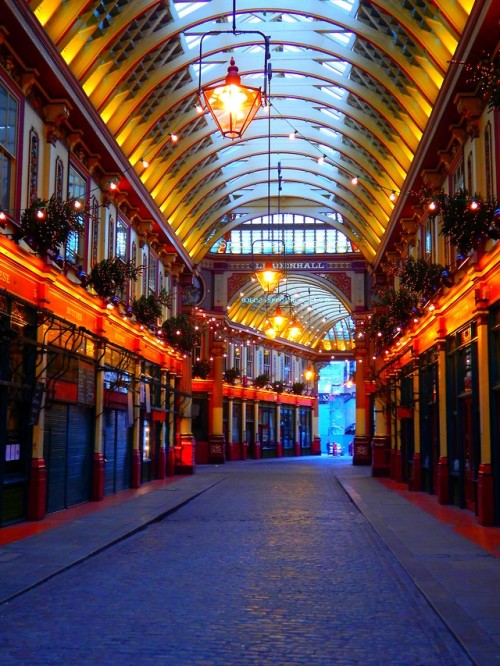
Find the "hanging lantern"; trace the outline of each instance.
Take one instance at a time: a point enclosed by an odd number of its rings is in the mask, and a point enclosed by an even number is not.
[[[297,321],[298,320],[293,320],[289,326],[287,331],[288,337],[292,340],[296,340],[300,335],[302,331],[302,329],[300,325]]]
[[[269,317],[269,321],[270,321],[273,328],[276,332],[276,334],[281,334],[285,329],[290,319],[290,318],[282,309],[279,304],[273,314]]]
[[[224,85],[218,84],[200,89],[205,104],[224,137],[235,139],[241,137],[254,117],[262,103],[262,96],[261,89],[242,85],[238,69],[232,57]]]
[[[279,269],[273,269],[271,262],[266,262],[263,268],[255,272],[255,277],[258,281],[264,291],[269,292],[273,292],[284,277],[284,273]]]
[[[266,320],[266,322],[263,330],[264,330],[265,335],[270,339],[275,339],[277,335],[276,331],[269,321],[270,320]]]

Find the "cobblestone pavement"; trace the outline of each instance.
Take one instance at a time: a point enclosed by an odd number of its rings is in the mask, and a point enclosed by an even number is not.
[[[5,665],[94,665],[163,664],[171,666],[321,665],[462,666],[472,663],[406,573],[338,483],[333,468],[311,458],[214,467],[208,471],[221,481],[173,514],[0,606],[0,662]]]

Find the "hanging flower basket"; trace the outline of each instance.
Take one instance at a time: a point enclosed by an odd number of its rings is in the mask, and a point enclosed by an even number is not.
[[[396,270],[396,274],[400,276],[400,282],[402,286],[409,290],[417,293],[420,299],[427,301],[437,292],[442,285],[446,272],[444,267],[440,264],[430,262],[423,258],[415,259],[409,257],[400,263]]]
[[[266,373],[265,373],[258,375],[254,380],[254,386],[258,387],[259,388],[264,388],[268,385],[270,381],[270,376]]]
[[[230,368],[225,371],[224,376],[224,381],[232,385],[236,384],[236,380],[240,378],[241,374],[240,370],[237,368]]]
[[[162,325],[163,334],[166,341],[174,347],[181,351],[190,353],[201,341],[202,334],[206,328],[206,322],[195,315],[181,314],[164,321]]]
[[[92,269],[86,281],[86,286],[92,288],[101,298],[106,299],[114,297],[125,289],[128,279],[136,281],[144,267],[135,267],[133,261],[131,260],[125,262],[115,256],[113,259],[105,259],[95,265]]]
[[[294,382],[292,385],[292,392],[297,395],[302,395],[306,388],[306,384],[303,382]]]
[[[151,327],[156,325],[157,321],[163,314],[163,307],[171,307],[173,299],[171,295],[166,292],[166,290],[162,290],[159,294],[142,295],[138,298],[133,300],[131,304],[131,311],[138,323],[146,327]]]
[[[39,256],[57,256],[62,245],[66,243],[71,234],[75,233],[81,236],[83,232],[82,216],[86,213],[78,200],[72,200],[62,201],[57,195],[52,195],[49,200],[36,199],[23,213],[18,227],[14,230],[13,239],[17,242],[24,240]]]
[[[200,360],[194,362],[192,366],[192,376],[204,379],[208,378],[211,368],[209,361],[205,360]]]
[[[472,250],[477,248],[487,237],[494,223],[495,212],[499,205],[497,200],[484,201],[479,193],[472,196],[465,190],[459,190],[452,195],[441,193],[432,198],[437,205],[434,215],[441,214],[442,220],[440,233],[449,239],[451,244],[456,247],[460,255],[467,256]]]

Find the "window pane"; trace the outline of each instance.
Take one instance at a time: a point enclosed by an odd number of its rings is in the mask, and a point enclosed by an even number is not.
[[[5,210],[9,210],[12,208],[11,204],[12,184],[13,186],[12,176],[14,165],[14,159],[16,155],[17,132],[18,118],[18,105],[17,101],[8,91],[4,86],[0,85],[0,207]]]
[[[75,168],[70,165],[68,175],[68,199],[77,199],[83,203],[85,202],[86,188],[86,181],[81,174],[77,172]],[[69,260],[78,262],[83,258],[84,237],[75,232],[70,235],[66,244],[66,253]],[[85,221],[83,213],[79,217],[79,223],[83,230],[85,227]]]
[[[117,222],[116,237],[116,244],[115,255],[119,258],[126,262],[128,258],[128,228],[124,222],[119,218]]]

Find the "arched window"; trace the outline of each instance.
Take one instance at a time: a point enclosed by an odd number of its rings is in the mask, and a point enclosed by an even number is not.
[[[276,215],[253,218],[227,233],[212,246],[211,252],[221,254],[255,254],[276,253],[272,241],[279,241],[287,255],[308,254],[331,254],[357,252],[358,251],[342,231],[327,224],[321,220],[299,214],[286,213],[282,215]],[[336,214],[332,214],[337,223],[342,223],[341,217]]]

